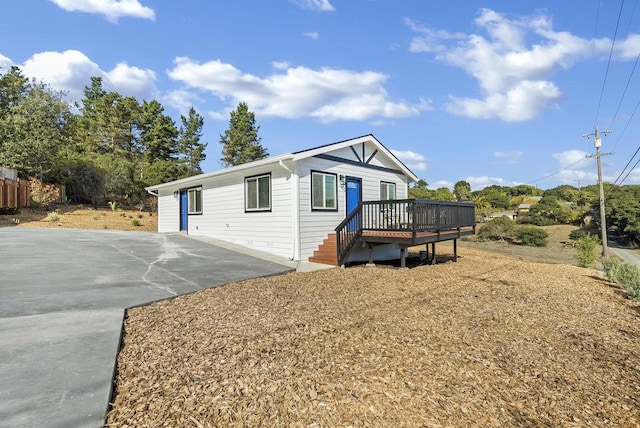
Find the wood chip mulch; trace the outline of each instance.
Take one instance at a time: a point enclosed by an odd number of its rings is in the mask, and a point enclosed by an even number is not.
[[[464,249],[458,262],[405,269],[355,267],[250,280],[127,311],[123,349],[119,354],[114,401],[106,425],[122,427],[315,426],[640,426],[640,306],[599,276],[595,270],[565,265],[540,264]]]

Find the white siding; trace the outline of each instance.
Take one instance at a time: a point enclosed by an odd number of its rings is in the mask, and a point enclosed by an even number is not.
[[[174,197],[173,191],[163,190],[158,193],[158,232],[164,233],[173,232],[178,232],[180,227],[180,217],[179,219],[180,210],[179,197]]]
[[[316,158],[308,158],[298,162],[297,171],[300,176],[300,197],[299,201],[300,219],[301,260],[307,260],[329,234],[334,232],[339,223],[346,217],[346,189],[338,184],[338,211],[311,211],[311,171],[319,171],[359,178],[362,180],[362,194],[363,200],[380,200],[380,182],[383,181],[396,183],[396,199],[407,199],[407,179],[403,174],[380,170],[357,165],[338,163],[333,161]],[[348,154],[351,154],[350,158],[354,156],[349,148],[338,153],[346,158]],[[329,154],[336,156],[335,151]]]
[[[293,239],[291,175],[278,165],[271,165],[272,168],[264,168],[218,176],[203,182],[203,210],[201,215],[190,215],[188,221],[188,233],[192,235],[209,236],[265,252],[288,258],[293,258]],[[271,173],[271,212],[245,212],[244,197],[244,177]]]

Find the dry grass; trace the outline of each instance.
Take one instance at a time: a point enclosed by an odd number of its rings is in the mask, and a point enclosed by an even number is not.
[[[250,280],[130,310],[125,323],[124,345],[119,355],[115,399],[107,420],[110,426],[492,426],[640,426],[640,342],[639,307],[590,270],[567,265],[532,263],[464,248],[458,263],[448,263],[405,270],[358,267]]]
[[[23,208],[19,214],[11,215],[0,215],[0,227],[16,226],[21,227],[43,227],[66,228],[97,229],[143,231],[157,231],[157,217],[155,213],[143,212],[136,210],[123,210],[113,211],[108,208],[88,208],[80,206],[61,205],[54,211],[47,211],[40,209]],[[52,221],[52,212],[57,212],[59,218]],[[18,219],[19,223],[15,223],[14,219]]]

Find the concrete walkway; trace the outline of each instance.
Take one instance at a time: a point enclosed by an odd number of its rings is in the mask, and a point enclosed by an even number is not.
[[[150,233],[56,229],[0,228],[0,427],[97,427],[103,424],[112,389],[112,383],[125,308],[144,304],[207,288],[255,277],[279,274],[299,268],[314,270],[314,266],[296,264],[282,259],[264,260],[217,246],[179,234],[165,235]]]

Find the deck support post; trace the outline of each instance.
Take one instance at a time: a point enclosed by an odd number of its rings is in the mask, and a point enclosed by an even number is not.
[[[406,247],[402,247],[400,248],[401,256],[401,268],[406,268],[406,255],[407,249]]]
[[[454,262],[457,262],[457,257],[458,259],[457,252],[457,239],[454,239],[453,242],[454,258]]]
[[[436,264],[436,244],[434,241],[432,244],[432,255],[431,264],[434,265]]]
[[[369,243],[368,245],[369,253],[369,257],[368,262],[366,266],[369,267],[375,267],[375,262],[374,264],[373,255],[374,245],[373,245]]]

